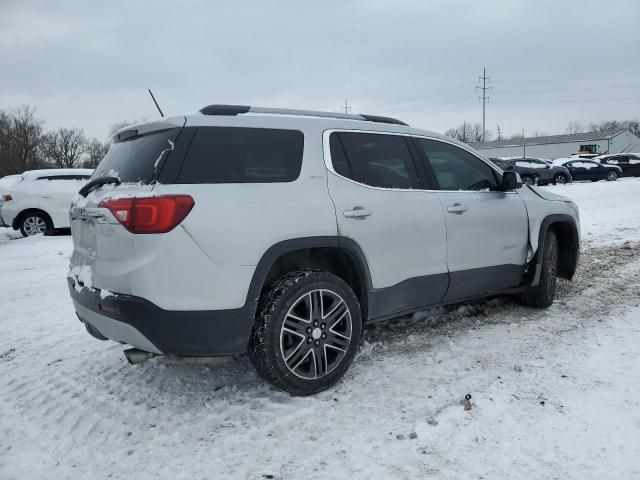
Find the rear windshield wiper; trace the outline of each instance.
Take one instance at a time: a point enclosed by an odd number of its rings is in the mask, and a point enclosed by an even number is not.
[[[93,180],[89,182],[85,185],[79,190],[79,194],[85,197],[93,190],[96,188],[106,184],[111,184],[120,185],[121,181],[118,177],[110,176],[106,176],[104,177],[100,177]]]

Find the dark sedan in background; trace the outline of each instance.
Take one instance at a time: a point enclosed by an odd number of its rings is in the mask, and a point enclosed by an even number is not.
[[[514,171],[519,174],[521,178],[523,183],[529,185],[533,185],[537,184],[539,179],[539,175],[536,169],[523,167],[515,165],[508,161],[497,158],[489,158],[492,162],[504,171]]]
[[[621,168],[622,172],[622,176],[640,176],[640,154],[628,153],[624,154],[618,154],[599,157],[595,160],[600,162],[602,165],[617,166]]]
[[[551,164],[541,159],[526,157],[522,158],[518,158],[507,160],[511,163],[519,167],[532,168],[538,172],[540,179],[539,177],[538,185],[547,185],[551,183],[556,184],[565,184],[572,181],[572,177],[569,170],[562,166]]]
[[[567,168],[575,181],[596,181],[601,180],[614,181],[621,177],[623,173],[622,169],[619,166],[602,164],[594,161],[580,158],[563,163],[563,166]]]

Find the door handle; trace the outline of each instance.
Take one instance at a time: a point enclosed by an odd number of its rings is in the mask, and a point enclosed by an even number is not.
[[[372,214],[371,213],[371,212],[359,206],[355,206],[352,210],[344,211],[343,213],[344,217],[349,218],[360,219],[364,219]]]
[[[47,199],[51,199],[51,196],[47,195],[41,195],[40,198]]]
[[[461,214],[468,210],[469,209],[465,206],[459,203],[454,203],[454,204],[447,207],[447,211],[451,213],[454,213]]]

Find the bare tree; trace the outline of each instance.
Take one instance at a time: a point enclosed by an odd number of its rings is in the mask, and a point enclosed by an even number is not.
[[[597,122],[592,122],[589,126],[589,131],[606,131],[621,130],[625,129],[629,130],[636,135],[640,137],[640,122],[637,118],[633,120],[625,120],[621,121],[613,120]]]
[[[457,127],[445,131],[445,135],[452,137],[463,142],[478,142],[482,141],[482,125],[478,123],[474,124],[463,122],[463,124]],[[485,133],[485,141],[490,141],[493,137],[493,133],[488,129]]]
[[[0,176],[2,176],[18,172],[17,165],[13,164],[11,143],[12,131],[12,118],[4,112],[0,112]]]
[[[109,149],[111,145],[107,142],[102,142],[94,137],[87,145],[86,157],[82,165],[85,168],[96,168]]]
[[[37,149],[42,140],[42,121],[35,119],[35,108],[26,105],[22,105],[11,116],[11,129],[9,142],[15,162],[17,162],[17,169],[21,172],[26,170],[30,167],[35,166],[36,162]]]
[[[586,127],[584,125],[577,121],[573,121],[568,124],[566,129],[566,133],[569,134],[581,133],[586,131]]]
[[[81,158],[87,150],[88,146],[83,130],[73,128],[69,129],[61,128],[56,131],[46,134],[43,143],[45,154],[50,163],[59,168],[73,168],[78,166]]]

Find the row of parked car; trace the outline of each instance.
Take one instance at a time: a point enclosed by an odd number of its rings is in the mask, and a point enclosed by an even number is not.
[[[504,171],[514,171],[520,174],[524,184],[535,185],[563,184],[575,181],[597,181],[601,180],[614,181],[623,176],[640,176],[640,154],[632,153],[605,155],[592,158],[574,157],[551,160],[531,157],[505,158],[489,158]]]

